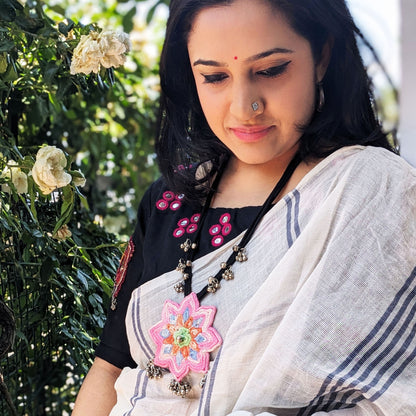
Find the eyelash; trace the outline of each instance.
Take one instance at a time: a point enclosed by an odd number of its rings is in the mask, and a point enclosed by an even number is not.
[[[286,72],[287,68],[292,61],[289,61],[284,64],[272,67],[265,70],[256,72],[255,74],[262,77],[269,78],[274,78],[279,76]],[[202,74],[204,78],[204,83],[209,84],[218,84],[225,80],[229,76],[225,74],[222,73],[218,74],[206,75]]]
[[[289,61],[281,65],[272,67],[266,70],[256,72],[256,74],[270,78],[273,78],[278,76],[286,72],[287,68],[291,62],[292,61]]]

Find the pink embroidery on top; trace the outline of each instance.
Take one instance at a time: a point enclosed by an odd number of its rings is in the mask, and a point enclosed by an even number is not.
[[[183,227],[179,227],[174,230],[173,235],[174,237],[178,238],[182,237],[185,233],[186,232],[184,228]]]
[[[216,235],[218,236],[214,236],[211,242],[211,243],[214,247],[218,247],[222,245],[224,241],[224,239],[222,235]]]
[[[169,204],[166,200],[162,199],[158,201],[157,200],[156,206],[158,209],[163,211],[164,210],[168,209],[169,205]]]
[[[170,208],[172,211],[176,211],[177,210],[181,207],[182,203],[178,200],[173,201],[170,205]]]
[[[213,225],[209,228],[209,233],[212,237],[211,242],[212,246],[217,247],[221,246],[224,242],[224,237],[230,234],[232,230],[232,226],[230,222],[231,218],[231,213],[225,213],[220,216],[218,223]],[[195,213],[189,218],[182,218],[177,223],[177,228],[174,229],[173,234],[174,238],[180,238],[187,234],[194,234],[198,229],[198,225],[201,215],[200,213]],[[156,208],[161,211],[169,210],[174,211],[179,210],[182,205],[183,194],[176,194],[170,191],[165,191],[162,196],[162,198],[156,202]]]
[[[230,222],[231,216],[229,213],[224,213],[226,214],[223,214],[220,218],[219,222],[222,224],[226,224]]]
[[[171,211],[177,211],[182,205],[181,199],[185,198],[183,194],[174,194],[173,192],[169,191],[165,191],[162,196],[162,199],[158,200],[156,203],[156,208],[162,211],[166,211],[169,207]]]
[[[210,235],[214,236],[220,233],[221,232],[221,228],[223,228],[218,224],[214,224],[216,225],[211,226],[209,230]]]
[[[174,237],[178,238],[182,237],[185,233],[190,234],[191,234],[197,231],[198,227],[198,223],[202,214],[198,213],[197,214],[193,214],[190,219],[186,218],[183,218],[179,220],[177,224],[178,226],[179,227],[174,230],[173,235]]]
[[[226,236],[230,234],[232,229],[232,225],[230,224],[225,224],[223,227],[221,232],[223,236]]]
[[[180,227],[185,227],[189,225],[190,221],[188,218],[184,218],[180,220],[179,220],[177,224]]]
[[[196,229],[198,228],[197,224],[191,224],[186,228],[186,232],[189,234],[191,234],[198,230]]]
[[[210,227],[209,232],[213,237],[211,241],[212,246],[217,247],[221,246],[224,242],[223,236],[226,236],[230,234],[232,229],[232,226],[230,222],[232,216],[228,213],[224,213],[219,220],[219,224],[215,224]]]
[[[194,214],[191,218],[191,222],[194,223],[195,223],[199,222],[201,215],[202,214],[197,213],[199,214]]]
[[[171,200],[175,199],[175,194],[169,191],[167,191],[163,193],[163,199],[167,201],[173,201]]]

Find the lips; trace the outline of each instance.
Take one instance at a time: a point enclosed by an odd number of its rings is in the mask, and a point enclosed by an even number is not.
[[[275,126],[242,126],[238,127],[230,128],[230,129],[237,138],[242,141],[247,142],[255,142],[260,140],[269,134],[269,133]]]

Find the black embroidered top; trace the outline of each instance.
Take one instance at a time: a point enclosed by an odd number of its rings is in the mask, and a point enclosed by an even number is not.
[[[137,366],[131,357],[125,327],[125,316],[132,291],[139,286],[150,280],[176,268],[179,260],[183,255],[180,245],[188,238],[192,239],[194,234],[198,228],[200,217],[200,211],[193,209],[184,203],[182,195],[176,195],[168,190],[161,179],[153,184],[144,195],[138,211],[137,225],[121,262],[117,273],[113,295],[114,310],[110,309],[100,342],[96,350],[96,356],[101,358],[120,368]],[[245,207],[243,208],[210,208],[203,225],[200,244],[195,258],[202,257],[235,237],[248,228],[261,207]]]

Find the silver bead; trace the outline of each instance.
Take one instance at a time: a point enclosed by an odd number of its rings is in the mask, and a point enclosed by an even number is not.
[[[177,268],[176,266],[176,270],[182,273],[183,273],[186,267],[186,265],[183,259],[180,259]]]
[[[191,386],[189,382],[185,381],[181,381],[179,382],[174,379],[172,379],[169,385],[169,390],[173,392],[174,394],[183,398],[190,392],[191,388]]]
[[[227,263],[226,262],[222,262],[220,265],[220,266],[222,269],[226,269],[227,267]]]
[[[209,277],[208,282],[207,292],[214,293],[220,288],[220,284],[218,280],[214,277]]]
[[[244,262],[248,260],[248,257],[247,257],[245,248],[240,248],[236,257],[236,261],[240,262]]]
[[[222,275],[222,278],[227,281],[235,279],[234,278],[234,274],[230,266],[227,270],[226,269]]]
[[[162,377],[162,369],[154,364],[153,360],[152,359],[147,363],[146,368],[146,373],[148,378],[153,379],[157,379]]]
[[[191,240],[189,239],[188,238],[185,242],[180,245],[180,248],[185,252],[189,251],[189,250],[193,245],[192,243],[191,245]]]
[[[175,292],[176,291],[178,293],[183,293],[184,291],[184,287],[183,282],[180,282],[174,285]]]

